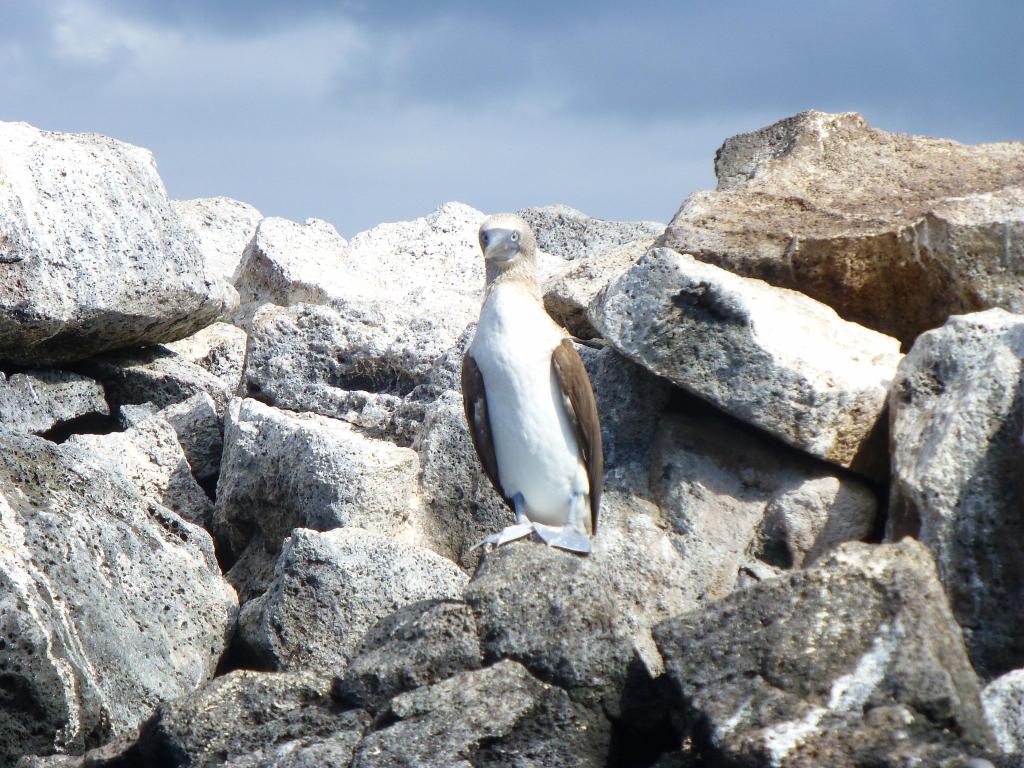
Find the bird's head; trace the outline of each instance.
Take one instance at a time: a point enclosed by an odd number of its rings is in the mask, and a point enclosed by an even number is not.
[[[537,243],[535,235],[527,222],[515,214],[497,214],[485,219],[479,230],[479,243],[484,256],[488,285],[499,277],[516,275],[535,280]]]

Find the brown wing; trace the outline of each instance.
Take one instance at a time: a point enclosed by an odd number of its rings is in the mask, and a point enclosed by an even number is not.
[[[600,502],[603,489],[603,454],[600,424],[596,401],[587,372],[579,355],[569,339],[563,339],[560,345],[556,347],[552,355],[552,364],[564,398],[568,405],[578,444],[581,449],[587,469],[590,491],[592,532],[596,534],[598,525]]]
[[[487,475],[495,489],[513,510],[515,506],[503,491],[498,478],[498,467],[492,435],[483,376],[471,355],[467,352],[464,356],[463,361],[461,380],[466,419],[476,452]]]

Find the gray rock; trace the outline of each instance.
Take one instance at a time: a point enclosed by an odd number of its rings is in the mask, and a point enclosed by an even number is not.
[[[224,197],[172,200],[172,205],[183,223],[191,232],[197,241],[201,253],[209,271],[216,276],[228,282],[232,282],[245,249],[251,240],[262,217],[259,211],[249,204]]]
[[[565,271],[543,286],[545,308],[554,319],[571,333],[579,338],[590,339],[600,335],[588,316],[588,308],[602,289],[628,269],[653,245],[654,239],[650,238],[631,242],[594,253],[578,256]]]
[[[392,723],[367,735],[357,748],[352,768],[382,768],[386,766],[418,766],[422,768],[467,768],[487,765],[517,767],[606,766],[610,730],[603,717],[572,702],[565,692],[536,680],[518,663],[503,661],[485,669],[465,672],[438,684],[394,697],[384,719]]]
[[[1024,616],[1024,567],[1017,544],[1024,539],[1024,520],[1020,513],[1024,489],[1022,430],[1024,426],[1024,365],[1024,317],[997,310],[950,318],[943,327],[921,335],[899,369],[890,400],[893,469],[888,536],[894,539],[907,534],[917,537],[933,551],[956,617],[963,628],[975,667],[988,678],[1024,665],[1024,637],[1019,630]]]
[[[200,483],[215,483],[219,475],[223,445],[223,419],[218,415],[215,401],[205,392],[199,392],[186,400],[166,407],[159,411],[158,415],[172,425],[177,435],[178,440],[191,468],[193,474]]]
[[[148,151],[95,134],[76,134],[41,131],[24,123],[0,123],[0,271],[0,359],[17,364],[37,366],[82,359],[103,350],[176,340],[216,320],[235,300],[233,288],[215,278],[206,268],[198,248],[173,209]]]
[[[676,692],[673,708],[695,742],[709,746],[708,759],[756,765],[786,766],[939,764],[948,759],[982,756],[993,742],[981,710],[978,684],[926,548],[910,539],[897,545],[845,544],[812,569],[739,591],[702,611],[659,624],[654,633]],[[923,763],[901,763],[894,755],[914,756]]]
[[[664,414],[645,465],[650,485],[631,486],[658,504],[671,529],[675,545],[683,555],[688,573],[684,581],[691,609],[725,597],[737,587],[739,575],[756,560],[785,569],[800,565],[810,552],[815,556],[845,537],[856,539],[867,535],[874,526],[879,505],[873,493],[855,477],[843,476],[832,467],[779,444],[764,435],[730,421],[708,408],[691,407],[689,411]]]
[[[265,305],[252,318],[244,378],[248,395],[279,408],[316,413],[349,422],[377,436],[392,438],[408,445],[422,418],[422,408],[408,407],[403,398],[430,373],[434,359],[446,351],[449,337],[437,338],[408,316],[391,321],[377,305],[353,305],[342,311],[322,306],[302,304],[287,308]]]
[[[288,758],[297,759],[296,753],[329,739],[336,747],[348,742],[348,760],[357,741],[368,724],[367,714],[358,710],[343,712],[329,699],[329,680],[308,672],[273,673],[237,671],[218,678],[190,696],[161,706],[143,729],[136,744],[122,756],[131,765],[185,765],[201,768],[208,766],[301,766],[301,762],[288,762]]]
[[[4,671],[5,689],[17,694],[5,700],[0,725],[1,763],[8,764],[19,754],[81,751],[135,727],[158,703],[190,692],[212,676],[234,622],[237,603],[233,590],[220,576],[208,534],[146,498],[115,473],[100,470],[77,451],[36,438],[0,432],[0,545],[5,553],[0,580],[0,664]]]
[[[728,139],[716,154],[717,191],[692,193],[672,221],[659,243],[741,274],[799,290],[835,308],[841,316],[910,342],[918,333],[941,324],[947,316],[997,306],[1024,312],[1024,144],[1016,142],[967,146],[947,140],[885,132],[871,127],[856,113],[834,114],[803,112],[757,131]]]
[[[250,242],[246,245],[237,273],[235,284],[239,292],[240,302],[239,313],[247,319],[260,304],[269,303],[284,306],[300,303],[322,304],[345,292],[347,280],[344,270],[347,252],[347,243],[328,222],[312,218],[301,224],[279,217],[268,217],[260,221]]]
[[[630,222],[601,220],[565,205],[546,206],[521,209],[518,213],[534,230],[541,250],[565,260],[573,261],[598,254],[637,240],[647,240],[661,235],[665,229],[665,224],[651,221]]]
[[[884,465],[884,442],[877,444],[888,387],[900,358],[898,341],[840,319],[830,308],[793,291],[774,288],[761,281],[740,277],[665,248],[654,248],[613,284],[591,309],[597,328],[620,352],[658,374],[744,420],[813,455],[879,477]]]
[[[179,443],[175,429],[167,420],[158,416],[151,416],[126,431],[99,435],[72,435],[66,443],[69,449],[80,451],[81,461],[94,464],[97,469],[117,472],[146,498],[171,510],[190,522],[204,527],[209,525],[214,507],[192,474],[191,468]]]
[[[356,654],[335,684],[335,696],[353,706],[375,711],[397,694],[441,681],[463,671],[482,667],[483,659],[474,614],[464,602],[428,601],[408,604],[382,620],[367,632]]]
[[[982,689],[981,698],[986,718],[1003,753],[1007,755],[1017,755],[1024,754],[1024,669],[1019,669],[1007,673],[989,683]]]
[[[464,596],[476,615],[485,661],[508,658],[524,664],[534,676],[565,689],[573,699],[589,706],[603,705],[613,715],[617,713],[634,650],[633,643],[611,594],[617,589],[599,557],[584,558],[529,540],[506,545],[485,556]]]
[[[237,557],[244,550],[255,532],[261,533],[264,546],[274,552],[296,526],[325,530],[343,526],[359,526],[379,532],[402,542],[423,543],[417,488],[418,461],[415,451],[366,436],[345,422],[310,414],[288,413],[249,399],[233,399],[226,418],[221,473],[218,482],[214,524],[219,542]]]
[[[103,387],[97,381],[75,373],[56,370],[33,370],[8,376],[0,370],[0,427],[19,432],[40,434],[66,426],[70,422],[87,417],[110,417],[110,411],[105,398]]]
[[[237,394],[240,388],[247,343],[247,337],[244,330],[228,323],[217,322],[186,338],[163,345],[187,362],[205,369],[223,382],[224,386],[230,394]]]
[[[239,637],[247,652],[259,663],[278,670],[310,669],[339,675],[356,652],[365,633],[380,620],[405,605],[422,600],[459,598],[468,578],[453,563],[428,550],[396,542],[391,538],[357,528],[340,528],[325,533],[297,528],[285,543],[268,592],[244,605],[239,618]]]
[[[231,393],[223,381],[204,368],[192,363],[165,347],[155,346],[129,352],[111,353],[82,363],[79,369],[103,383],[111,407],[151,403],[158,409],[182,402],[200,393],[205,393],[213,399],[218,415],[222,416]]]

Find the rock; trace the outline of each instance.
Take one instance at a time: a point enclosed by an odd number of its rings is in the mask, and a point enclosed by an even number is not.
[[[648,240],[662,234],[665,229],[665,224],[649,221],[630,222],[600,220],[565,205],[546,206],[521,209],[518,213],[533,229],[538,239],[538,246],[543,251],[568,261],[573,261],[599,254],[638,240]]]
[[[649,474],[649,486],[634,486],[635,491],[658,504],[672,531],[674,544],[683,556],[687,574],[682,581],[690,611],[725,597],[737,587],[739,575],[760,561],[783,569],[801,565],[810,553],[816,556],[845,537],[862,538],[874,528],[878,505],[873,493],[854,477],[840,475],[836,469],[779,445],[762,434],[731,421],[707,407],[692,403],[688,410],[663,414],[645,468]]]
[[[468,671],[432,686],[399,695],[390,702],[383,727],[365,736],[356,751],[353,768],[415,765],[424,768],[468,768],[473,765],[530,766],[604,766],[609,745],[609,729],[603,717],[572,702],[564,691],[536,680],[519,664],[505,660],[485,669]]]
[[[329,698],[329,681],[309,672],[276,673],[236,671],[216,679],[195,693],[177,701],[162,705],[142,729],[137,742],[122,754],[123,764],[145,765],[234,766],[298,765],[295,753],[330,740],[337,747],[348,743],[348,761],[368,722],[366,713],[359,711],[341,711]],[[313,765],[348,765],[347,761]]]
[[[0,578],[0,658],[7,692],[0,724],[0,764],[9,764],[20,754],[82,751],[136,726],[158,703],[190,692],[212,676],[234,622],[237,603],[234,592],[220,576],[208,534],[146,498],[125,480],[85,460],[81,452],[32,437],[0,433],[0,545],[5,553]]]
[[[365,632],[384,617],[407,604],[427,599],[452,599],[460,596],[467,579],[455,564],[424,548],[403,544],[383,535],[356,528],[341,528],[323,533],[297,528],[284,545],[268,592],[246,604],[239,617],[240,640],[255,660],[277,670],[309,669],[340,674],[357,650]]]
[[[632,641],[611,596],[616,588],[599,558],[583,558],[528,540],[502,546],[485,557],[464,595],[476,618],[485,660],[510,659],[523,663],[536,677],[565,689],[573,699],[589,706],[601,705],[613,715],[617,713],[633,653]]]
[[[249,204],[224,197],[172,200],[172,205],[183,223],[195,237],[208,270],[217,277],[232,283],[246,247],[251,241],[262,216],[259,211]]]
[[[926,548],[910,540],[894,545],[845,544],[812,569],[741,590],[698,613],[687,614],[657,626],[655,636],[677,695],[672,707],[693,742],[703,745],[710,762],[781,766],[940,764],[941,760],[978,756],[993,745],[981,711],[978,684]],[[900,762],[893,755],[915,756],[920,762]]]
[[[110,411],[105,398],[103,387],[95,380],[71,372],[55,370],[32,370],[21,373],[14,373],[9,376],[0,371],[0,427],[17,432],[43,434],[55,429],[64,429],[81,419],[109,417]]]
[[[66,443],[67,447],[80,451],[82,462],[91,462],[100,470],[105,469],[119,473],[146,498],[171,510],[188,521],[204,527],[210,523],[213,505],[193,476],[174,429],[168,421],[154,415],[126,431],[100,435],[72,435]]]
[[[986,718],[1003,753],[1007,755],[1015,755],[1024,754],[1024,669],[1018,669],[1005,674],[989,683],[982,691],[981,698]]]
[[[414,444],[422,470],[420,476],[420,495],[426,514],[427,536],[436,543],[439,551],[472,570],[479,562],[481,551],[471,549],[486,536],[514,522],[514,514],[496,492],[483,470],[475,451],[466,423],[461,392],[448,391],[427,408],[425,420]]]
[[[879,443],[887,390],[900,358],[898,341],[841,319],[829,308],[798,293],[772,287],[759,280],[741,277],[662,247],[649,251],[636,265],[611,285],[591,310],[597,327],[619,352],[730,413],[817,457],[879,477],[884,473],[884,440]]]
[[[997,309],[949,319],[944,326],[921,335],[899,369],[890,398],[893,469],[888,536],[893,539],[912,534],[931,549],[977,670],[988,678],[1024,665],[1024,638],[1019,631],[1024,614],[1024,567],[1017,542],[1024,540],[1024,520],[1020,513],[1024,489],[1022,431],[1024,427],[1024,365],[1024,317]]]
[[[168,349],[187,362],[205,369],[219,379],[230,394],[238,394],[241,382],[247,342],[247,337],[245,331],[231,324],[217,322],[186,338],[164,345]]]
[[[343,526],[357,526],[377,531],[400,542],[422,543],[416,480],[419,465],[415,451],[363,435],[347,423],[311,414],[295,414],[274,409],[257,401],[233,399],[226,418],[222,467],[217,489],[215,524],[219,545],[226,545],[236,558],[249,543],[254,532],[259,532],[269,550],[277,552],[281,542],[297,527],[327,530]]]
[[[352,423],[379,437],[389,437],[408,445],[418,427],[423,408],[407,407],[403,399],[416,385],[424,382],[432,367],[433,360],[446,350],[447,338],[437,339],[429,331],[421,336],[407,316],[393,322],[375,305],[354,305],[342,313],[328,307],[303,304],[285,308],[265,304],[251,320],[248,353],[243,374],[248,395],[279,408],[316,413]]]
[[[216,320],[234,302],[233,290],[208,272],[197,247],[172,208],[149,151],[94,134],[44,132],[24,123],[0,123],[0,287],[0,359],[18,365],[40,366],[78,360],[108,349],[170,341],[183,337]]]
[[[557,322],[578,338],[590,339],[600,335],[587,314],[590,305],[605,286],[631,267],[654,243],[653,238],[634,241],[592,254],[578,256],[565,271],[543,287],[545,309]]]
[[[321,304],[343,294],[347,286],[347,276],[344,271],[347,243],[328,222],[313,218],[300,225],[284,218],[268,217],[260,221],[251,240],[245,248],[238,270],[236,282],[240,298],[240,311],[247,319],[257,307],[265,303],[287,306],[299,303]]]
[[[367,632],[356,654],[345,669],[344,676],[336,680],[334,695],[351,706],[377,711],[395,695],[447,679],[462,671],[481,668],[483,659],[475,618],[470,608],[463,602],[433,600],[408,604],[383,619]]]
[[[117,406],[151,403],[158,409],[182,402],[200,393],[206,393],[214,400],[218,415],[222,416],[231,393],[222,381],[205,369],[188,361],[165,347],[157,346],[121,353],[113,353],[95,358],[79,366],[82,371],[100,380],[103,384],[112,407]]]
[[[683,204],[658,243],[729,270],[803,292],[835,308],[841,316],[909,342],[921,332],[941,324],[947,316],[997,306],[1024,313],[1024,143],[1012,142],[967,146],[946,140],[886,132],[870,127],[858,113],[830,114],[810,111],[726,141],[716,155],[717,192],[695,192]]]
[[[155,416],[167,421],[175,431],[177,439],[196,480],[205,486],[216,483],[219,473],[223,441],[222,437],[223,425],[212,398],[204,392],[199,392],[188,399],[168,406],[158,411],[152,404],[122,406],[119,413],[126,428],[135,427]]]

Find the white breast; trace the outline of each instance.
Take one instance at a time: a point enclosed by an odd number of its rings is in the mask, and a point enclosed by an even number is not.
[[[526,503],[528,517],[533,521],[551,525],[563,525],[567,520],[570,498],[575,493],[588,494],[589,484],[573,430],[551,362],[552,351],[564,338],[537,300],[519,285],[509,284],[495,287],[486,299],[470,352],[483,376],[500,482],[507,497],[522,493]]]

